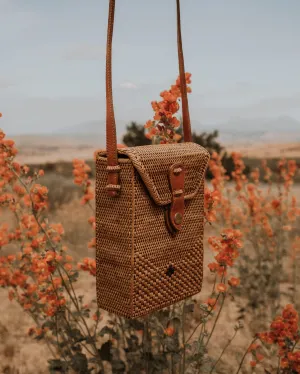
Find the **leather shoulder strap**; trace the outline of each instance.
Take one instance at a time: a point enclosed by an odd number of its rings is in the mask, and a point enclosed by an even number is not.
[[[107,169],[108,173],[108,180],[107,191],[110,196],[118,196],[120,190],[119,177],[120,168],[118,164],[117,141],[116,128],[113,103],[112,86],[112,44],[114,24],[115,8],[115,0],[109,0],[109,12],[108,19],[107,40],[106,63],[106,136],[107,158],[108,165]],[[181,89],[182,107],[183,129],[184,141],[188,142],[192,141],[191,129],[187,94],[185,74],[183,50],[182,45],[181,27],[180,6],[180,0],[176,0],[177,12],[177,39],[179,64],[180,82]]]

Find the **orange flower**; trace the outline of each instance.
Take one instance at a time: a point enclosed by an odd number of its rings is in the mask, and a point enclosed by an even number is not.
[[[96,229],[96,221],[95,216],[91,216],[93,217],[90,217],[88,221],[91,225],[94,230]]]
[[[11,301],[15,298],[15,294],[14,291],[10,290],[8,296],[9,300]]]
[[[74,179],[74,183],[79,185],[83,185],[87,183],[88,179],[88,174],[91,170],[91,169],[85,162],[85,161],[77,159],[74,159],[73,162],[73,174],[75,178]]]
[[[210,263],[208,264],[208,268],[209,268],[211,272],[216,272],[219,268],[219,264],[215,263]]]
[[[164,332],[165,334],[165,335],[169,336],[173,336],[175,332],[175,329],[173,327],[170,327],[166,328]]]
[[[277,316],[273,321],[270,326],[270,331],[264,332],[258,335],[260,339],[268,344],[278,344],[278,353],[282,357],[281,364],[290,366],[286,357],[290,347],[294,345],[288,342],[296,342],[299,337],[298,333],[299,329],[299,317],[297,312],[291,304],[287,304],[282,312],[281,316]]]
[[[96,238],[95,237],[91,239],[88,244],[88,248],[96,248]]]
[[[249,352],[256,351],[260,346],[260,345],[256,343],[253,343],[249,346],[248,351]]]
[[[73,257],[69,255],[66,255],[65,258],[67,262],[72,262],[73,261]]]
[[[60,287],[62,283],[62,279],[59,277],[54,277],[52,281],[55,288],[56,288]]]
[[[93,259],[88,258],[84,258],[83,263],[78,263],[77,268],[84,271],[88,271],[91,275],[95,276],[96,274],[96,261]]]
[[[218,299],[212,298],[208,298],[208,301],[207,299],[206,303],[212,310],[216,308],[217,300]]]
[[[15,261],[16,257],[15,255],[8,255],[7,258],[8,261],[11,262]]]
[[[153,122],[154,121],[148,120],[144,126],[146,129],[149,128],[151,128],[153,126]]]
[[[282,226],[282,229],[285,231],[291,231],[292,230],[292,226],[290,225],[286,225]]]
[[[68,263],[67,262],[64,266],[64,268],[68,271],[72,270],[73,267],[72,264]]]
[[[150,103],[154,112],[153,120],[148,120],[144,126],[149,131],[145,134],[147,138],[150,139],[154,136],[159,136],[161,144],[171,143],[179,141],[181,137],[175,133],[175,129],[180,126],[180,122],[175,116],[180,108],[179,105],[178,100],[181,96],[180,81],[179,76],[175,83],[177,84],[171,86],[171,88],[160,93],[162,100],[161,102],[153,101]],[[186,84],[191,84],[191,74],[186,72]],[[187,87],[187,92],[191,92],[190,87]]]
[[[262,354],[258,353],[256,353],[256,359],[259,361],[263,361],[264,360],[264,356]]]
[[[225,293],[227,289],[227,286],[223,283],[219,283],[216,287],[217,291],[221,293]]]
[[[207,300],[207,304],[211,306],[214,306],[216,303],[216,299],[214,298],[210,298]]]
[[[48,201],[47,203],[48,197],[48,191],[47,187],[43,186],[42,186],[39,184],[34,184],[31,189],[30,192],[31,198],[33,202],[33,206],[36,211],[40,210],[44,208],[48,207]]]
[[[240,279],[235,277],[230,277],[232,278],[228,280],[228,284],[232,287],[235,287],[239,285],[240,283]]]
[[[104,318],[103,317],[98,311],[98,313],[94,313],[92,317],[93,320],[96,321],[100,321]]]

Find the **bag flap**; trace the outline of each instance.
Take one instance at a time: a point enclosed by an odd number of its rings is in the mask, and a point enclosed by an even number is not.
[[[141,146],[117,149],[119,154],[128,156],[141,177],[155,203],[159,205],[165,205],[171,203],[172,199],[172,195],[169,184],[169,168],[175,163],[182,163],[185,168],[184,199],[192,199],[196,194],[203,180],[210,156],[208,151],[198,144],[190,142],[180,143],[157,145]]]

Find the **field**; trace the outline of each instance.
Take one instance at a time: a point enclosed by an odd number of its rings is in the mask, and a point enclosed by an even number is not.
[[[271,237],[262,230],[260,222],[254,223],[254,232],[244,234],[244,247],[239,256],[244,258],[233,270],[233,274],[241,279],[240,291],[228,290],[227,302],[221,303],[216,312],[207,323],[207,335],[212,327],[214,334],[206,350],[198,354],[203,372],[209,372],[205,360],[213,362],[222,354],[217,367],[213,369],[215,373],[234,373],[238,366],[255,333],[267,330],[272,318],[293,300],[299,311],[299,274],[295,270],[300,258],[292,256],[290,248],[281,248],[292,243],[300,235],[299,222],[295,216],[295,221],[291,221],[292,228],[282,232],[284,236],[291,234],[290,238],[284,237],[284,244],[279,241],[277,234],[272,234],[274,249],[277,254],[277,268],[272,263],[272,256],[264,256],[263,260],[268,262],[269,271],[281,269],[281,275],[277,274],[271,279],[261,279],[262,283],[252,278],[247,284],[243,284],[242,263],[262,240],[267,242]],[[21,152],[16,160],[29,165],[32,170],[44,169],[46,173],[38,182],[49,187],[48,200],[50,204],[48,216],[49,222],[61,223],[64,228],[63,243],[69,248],[68,253],[73,258],[72,263],[81,262],[83,258],[94,258],[94,247],[88,248],[87,244],[93,236],[93,230],[87,222],[92,214],[89,204],[81,205],[80,200],[82,195],[81,188],[73,184],[73,165],[68,161],[75,156],[82,155],[76,148],[64,155],[67,160],[58,162],[52,154],[31,156]],[[0,327],[0,371],[7,374],[49,373],[47,360],[53,358],[43,338],[28,336],[28,330],[36,325],[30,313],[14,300],[9,301],[6,287],[0,290],[1,300],[0,310],[1,314]],[[214,254],[207,242],[210,237],[219,235],[223,227],[231,227],[241,206],[237,193],[229,200],[234,206],[230,215],[227,211],[225,194],[234,190],[241,181],[234,180],[226,183],[226,188],[220,186],[216,188],[222,191],[223,197],[216,200],[216,211],[209,212],[216,215],[216,219],[212,218],[213,224],[207,226],[205,234],[204,281],[202,292],[193,299],[197,300],[193,314],[187,316],[184,325],[185,336],[188,336],[202,320],[203,312],[202,308],[212,296],[211,292],[216,274],[209,270],[208,265],[214,262]],[[78,282],[74,282],[74,289],[78,295],[84,295],[85,302],[91,309],[95,309],[92,300],[95,296],[95,278],[86,271],[82,271]],[[261,183],[257,197],[264,196],[260,204],[267,205],[270,195],[268,183]],[[260,163],[257,150],[247,154],[249,158],[245,160],[253,171]],[[15,218],[13,212],[5,210],[1,215],[1,222],[14,226]],[[18,245],[11,244],[2,248],[2,256],[18,253]],[[300,187],[297,183],[288,190],[288,195],[300,200]],[[254,352],[252,362],[257,362],[251,372],[262,373],[263,367]],[[222,352],[234,333],[234,328],[237,324],[243,328],[238,327],[237,335],[224,354]],[[275,182],[272,192],[273,200],[278,193],[277,188],[282,189],[278,198],[285,191],[282,182],[277,187]],[[193,337],[197,340],[206,339],[202,329],[198,329]],[[270,218],[270,226],[278,228],[278,216],[275,210],[275,216]],[[104,312],[97,329],[106,326],[108,315]],[[248,197],[247,205],[253,198],[247,184],[242,187]],[[250,373],[248,358],[239,372]],[[253,258],[252,270],[258,266],[260,251]],[[91,170],[89,174],[93,187],[94,179],[93,161],[90,161]],[[277,366],[266,358],[266,366],[270,371]],[[242,230],[247,227],[248,217],[247,222],[236,224],[236,228]],[[111,373],[111,364],[104,362],[105,373]],[[259,231],[256,244],[251,243],[253,233]],[[173,332],[166,327],[165,333],[167,338],[172,338]],[[173,363],[170,370],[175,373],[179,370],[177,364]],[[270,159],[269,163],[276,169],[278,160]],[[251,305],[256,299],[263,300],[262,305]],[[282,215],[286,220],[290,205]],[[287,157],[300,156],[296,153],[290,154],[286,152]],[[208,180],[207,187],[212,191],[212,183]],[[213,175],[219,184],[220,174]],[[236,160],[236,168],[240,168],[240,160]],[[225,299],[226,292],[217,291]],[[54,153],[61,154],[62,150],[54,149]],[[174,354],[170,348],[171,363]],[[288,173],[288,166],[284,165],[285,171]],[[278,289],[273,287],[276,280]],[[282,371],[282,373],[292,373],[292,371]],[[35,157],[40,161],[37,166]],[[289,146],[289,150],[298,148]],[[90,168],[84,167],[84,173]],[[138,372],[147,372],[140,368]],[[215,165],[220,165],[216,158]],[[87,323],[92,326],[93,320]],[[88,200],[92,207],[94,203]],[[82,373],[86,371],[73,371]]]
[[[91,136],[84,138],[71,136],[59,136],[24,135],[13,137],[18,145],[19,153],[18,157],[19,161],[25,164],[44,164],[48,162],[56,163],[61,161],[70,162],[75,158],[87,160],[92,159],[95,149],[106,147],[104,146],[103,139],[98,136]],[[287,158],[300,159],[300,142],[278,143],[267,143],[256,142],[246,146],[238,142],[234,145],[230,144],[224,144],[229,153],[236,151],[241,152],[244,158],[255,159],[270,159]]]
[[[236,146],[232,146],[228,147],[228,151],[231,152],[237,151],[242,153],[244,157],[248,158],[261,159],[266,159],[287,158],[300,159],[300,142],[294,143],[289,143],[277,144],[270,143],[272,144],[255,144],[248,146],[244,146],[237,144]]]
[[[44,341],[34,341],[27,333],[33,322],[29,316],[25,315],[23,309],[15,303],[8,300],[6,289],[0,290],[1,300],[0,311],[1,315],[0,328],[1,339],[0,348],[1,363],[0,370],[6,374],[15,374],[48,373],[47,360],[51,358]],[[87,249],[86,243],[93,235],[92,229],[86,230],[86,223],[90,215],[89,207],[83,207],[77,198],[68,203],[60,206],[49,218],[54,222],[61,222],[65,229],[65,243],[71,249],[70,254],[77,263],[84,257],[94,257],[94,249]],[[251,339],[254,331],[261,329],[261,321],[253,321],[250,309],[243,313],[242,320],[245,326],[228,352],[221,371],[217,373],[231,373],[232,368],[238,365],[237,354],[242,355],[245,348]],[[233,327],[241,317],[240,306],[243,302],[238,300],[225,305],[212,342],[216,357],[220,352],[220,348],[227,343],[228,338],[232,335]],[[206,265],[213,261],[213,254],[206,244],[205,248],[204,277],[203,291],[195,298],[203,301],[208,298],[213,281],[212,276]],[[83,273],[76,287],[77,294],[84,294],[87,302],[95,298],[95,278]],[[191,332],[199,320],[199,313],[195,312],[193,319],[186,327],[187,332]],[[281,284],[282,290],[288,290],[291,284],[286,281]],[[300,200],[300,186],[296,185],[294,189],[295,193]],[[287,274],[291,272],[291,264],[287,262],[285,270]],[[205,242],[214,230],[207,228]],[[7,223],[9,217],[2,217]],[[55,181],[55,174],[51,176]],[[108,367],[106,372],[110,372]]]
[[[203,219],[205,223],[203,278],[202,292],[193,297],[139,319],[129,320],[99,309],[96,302],[95,177],[94,151],[103,147],[104,136],[100,140],[89,133],[85,138],[68,135],[54,136],[20,136],[11,141],[0,131],[0,317],[0,372],[6,374],[89,374],[300,374],[300,327],[299,323],[300,303],[300,173],[300,143],[277,144],[227,145],[225,154],[218,143],[217,134],[197,134],[193,137],[210,152],[211,157],[207,165]],[[167,143],[180,140],[178,114],[181,91],[179,78],[169,91],[162,91],[160,102],[152,102],[154,117],[143,126],[127,129],[130,139],[135,139],[134,145],[145,144],[144,130],[149,141]],[[149,220],[144,236],[156,234]],[[186,73],[186,84],[191,84],[191,74]]]

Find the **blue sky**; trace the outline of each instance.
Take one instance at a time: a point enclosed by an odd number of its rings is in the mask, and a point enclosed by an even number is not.
[[[8,133],[46,132],[68,126],[105,118],[105,55],[108,0],[26,0],[0,0],[0,110],[3,114],[0,125]],[[192,93],[190,97],[191,118],[204,123],[228,122],[233,117],[259,117],[287,115],[300,119],[300,44],[300,0],[182,0],[182,27],[186,70],[192,73]],[[152,115],[150,101],[159,99],[159,93],[170,86],[178,75],[176,40],[176,0],[116,0],[116,20],[113,55],[113,82],[115,97],[116,117],[123,120],[147,121]]]

